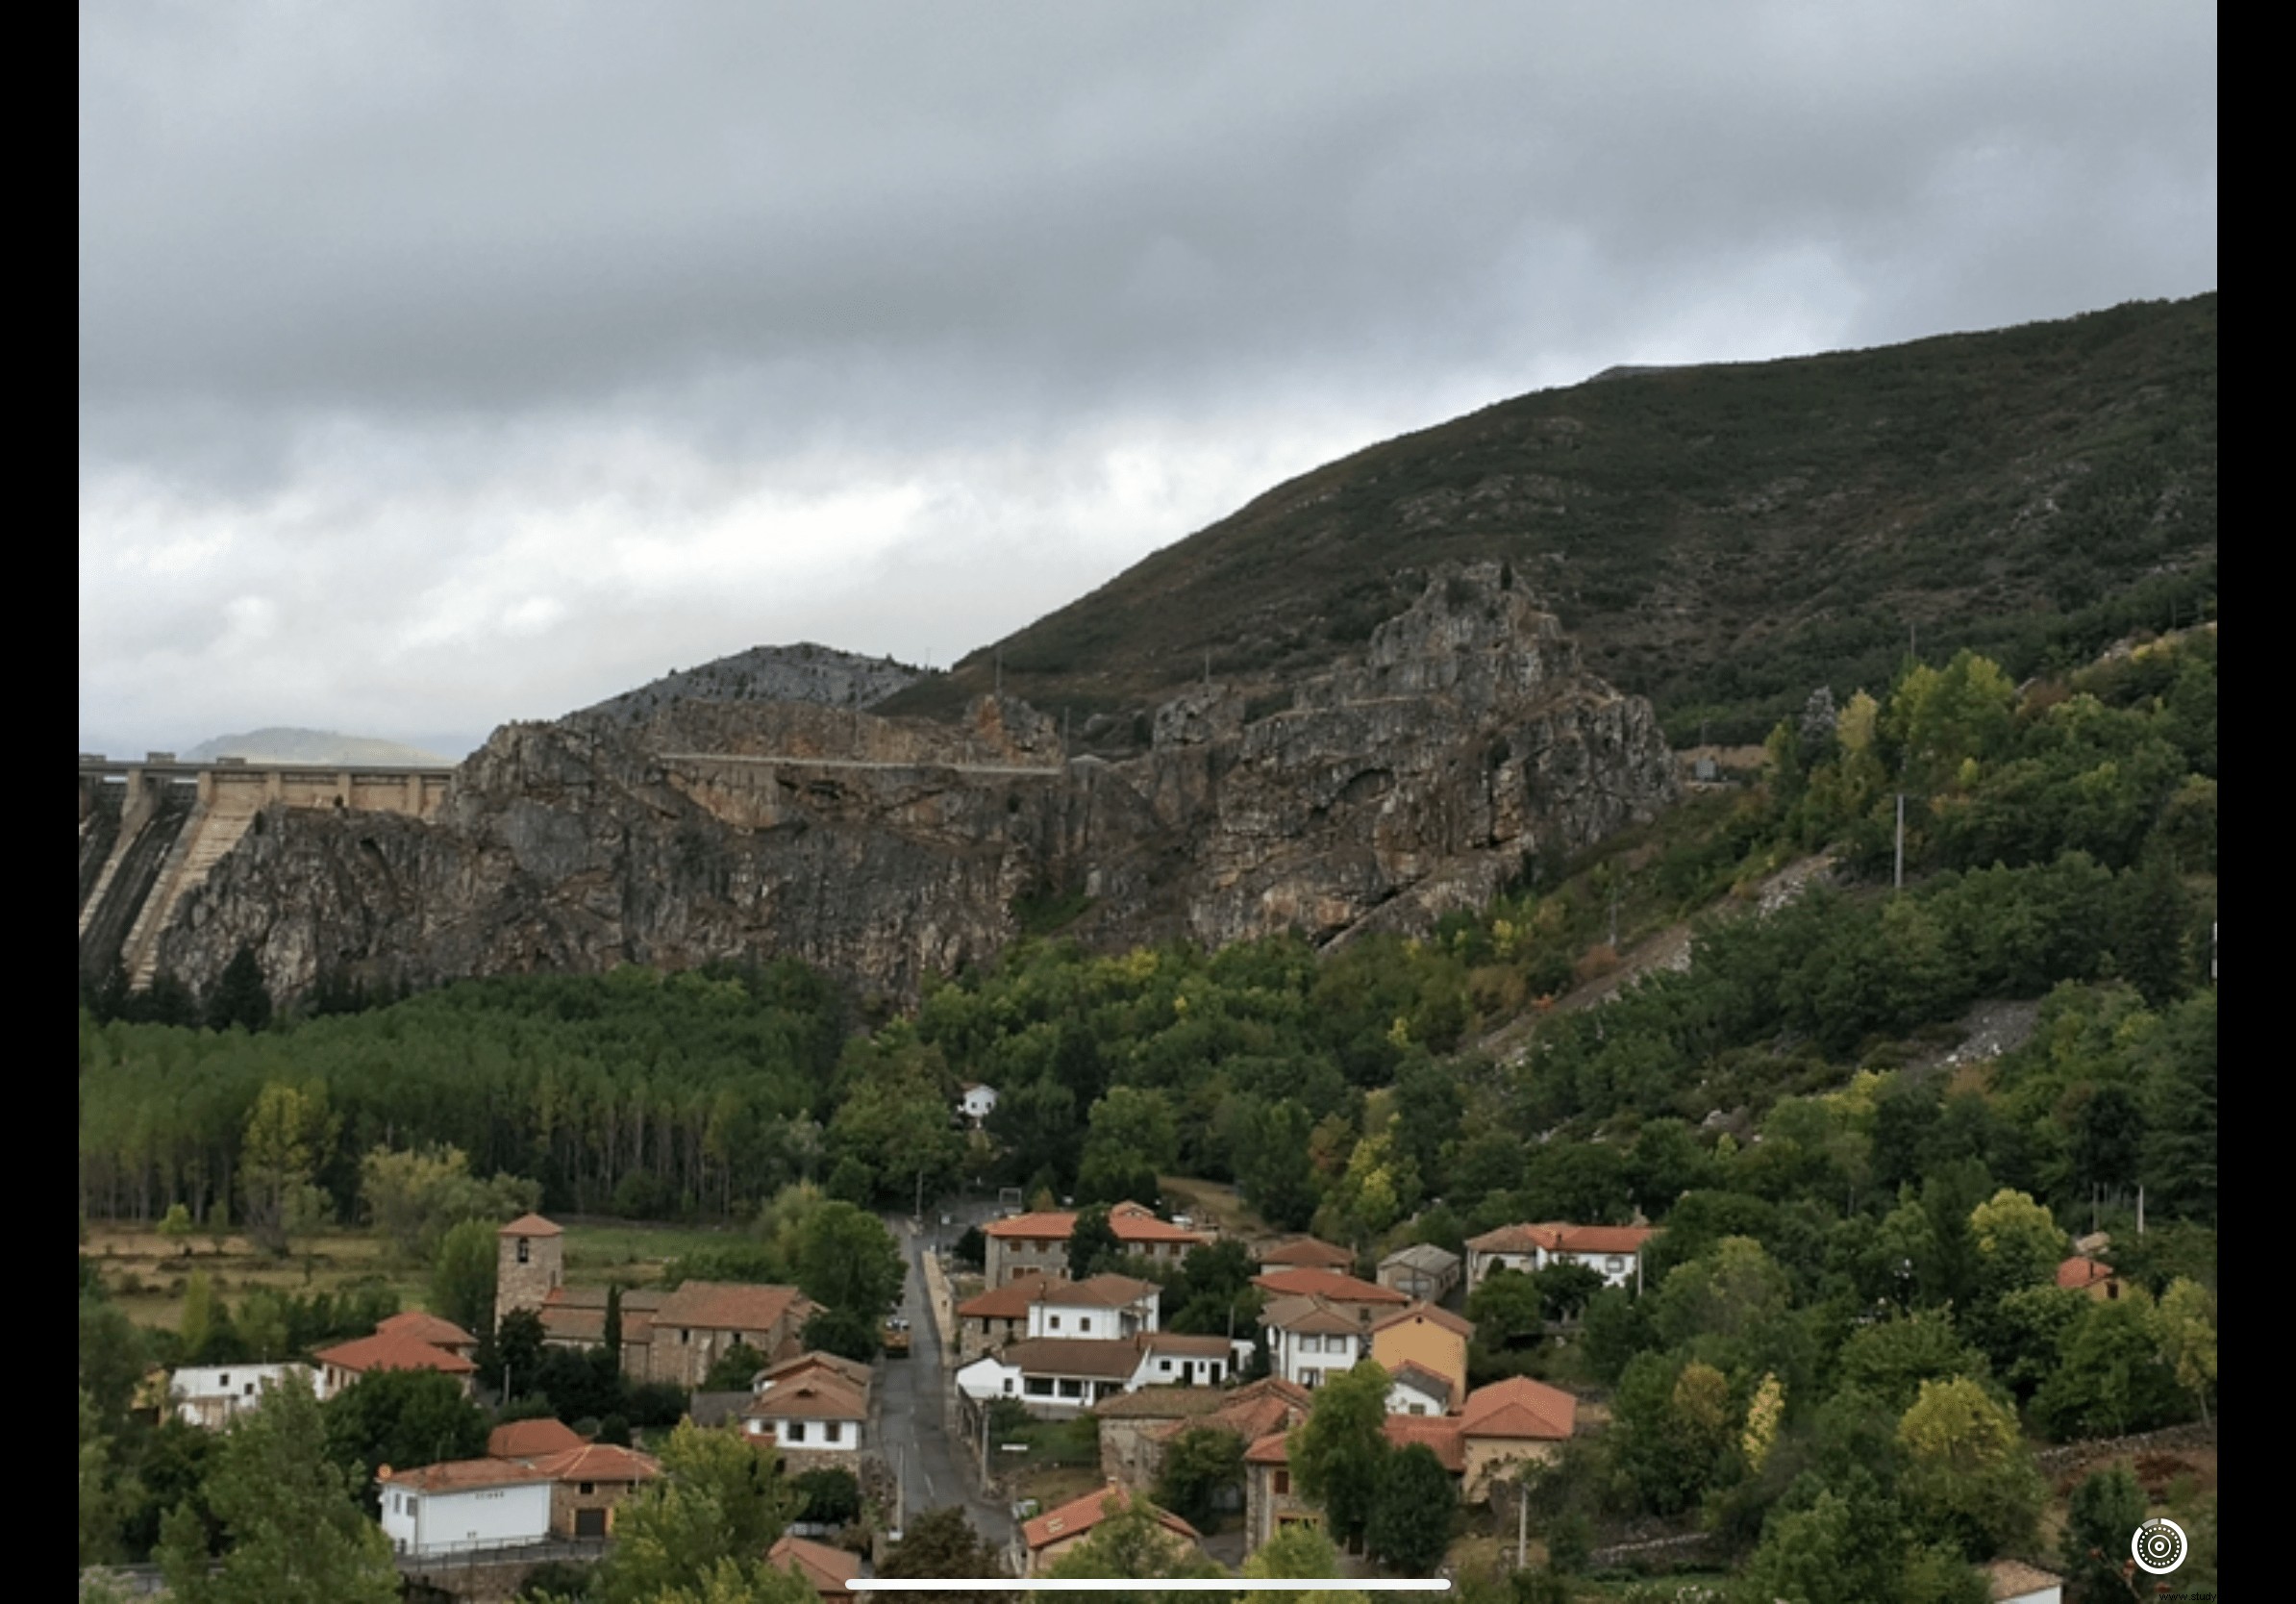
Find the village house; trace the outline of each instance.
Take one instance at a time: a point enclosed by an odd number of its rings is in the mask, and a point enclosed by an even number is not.
[[[826,1369],[812,1369],[756,1393],[751,1403],[739,1412],[744,1435],[753,1441],[777,1444],[785,1466],[793,1474],[816,1468],[856,1468],[863,1449],[869,1404],[867,1391]]]
[[[1336,1304],[1317,1295],[1279,1297],[1266,1304],[1260,1319],[1266,1330],[1271,1373],[1309,1391],[1317,1388],[1329,1374],[1348,1370],[1368,1354],[1370,1314],[1364,1306]]]
[[[1416,1299],[1437,1304],[1460,1284],[1462,1266],[1459,1256],[1434,1244],[1420,1243],[1398,1249],[1380,1261],[1376,1276],[1379,1284]]]
[[[615,1445],[591,1443],[574,1436],[573,1444],[528,1455],[497,1454],[404,1470],[383,1467],[378,1474],[383,1527],[399,1554],[424,1556],[539,1542],[553,1539],[601,1539],[611,1536],[614,1510],[642,1483],[661,1474],[660,1464],[650,1456]],[[489,1439],[489,1448],[514,1441],[503,1434],[535,1427],[518,1435],[528,1442],[557,1441],[556,1435],[539,1429],[550,1422],[533,1421],[501,1428]]]
[[[534,1459],[533,1466],[552,1477],[551,1534],[567,1540],[611,1537],[615,1511],[640,1485],[661,1475],[660,1463],[651,1456],[613,1444],[586,1442]]]
[[[1396,1408],[1392,1412],[1443,1414],[1466,1393],[1468,1350],[1475,1327],[1470,1320],[1422,1301],[1372,1320],[1369,1356],[1396,1377],[1409,1367],[1443,1383],[1442,1407],[1426,1409]],[[1417,1381],[1422,1402],[1436,1396]]]
[[[1383,1422],[1383,1433],[1395,1446],[1425,1445],[1457,1481],[1461,1499],[1478,1503],[1488,1496],[1491,1485],[1524,1463],[1552,1459],[1575,1432],[1577,1401],[1570,1393],[1519,1376],[1474,1391],[1458,1413],[1437,1416],[1389,1413]],[[1246,1450],[1246,1551],[1256,1550],[1285,1526],[1296,1523],[1321,1524],[1321,1513],[1299,1496],[1290,1481],[1286,1425],[1259,1437]]]
[[[2104,1301],[2117,1299],[2121,1293],[2121,1283],[2111,1266],[2093,1258],[2074,1257],[2060,1262],[2056,1272],[2055,1283],[2060,1289],[2081,1291],[2093,1300]]]
[[[1235,1439],[1240,1448],[1304,1419],[1310,1402],[1308,1392],[1273,1375],[1232,1391],[1153,1389],[1107,1402],[1100,1410],[1104,1473],[1143,1491],[1153,1486],[1171,1444],[1191,1430],[1218,1431]],[[1111,1430],[1128,1423],[1122,1416],[1128,1406],[1148,1405],[1165,1397],[1210,1400],[1210,1408],[1192,1405],[1185,1415],[1169,1412],[1145,1420],[1142,1429],[1131,1434]],[[1111,1454],[1111,1435],[1118,1441]]]
[[[1382,1310],[1404,1307],[1412,1301],[1406,1293],[1335,1270],[1320,1268],[1287,1268],[1257,1274],[1251,1282],[1273,1296],[1319,1296],[1328,1301]]]
[[[828,1604],[851,1604],[857,1595],[853,1581],[872,1574],[861,1556],[845,1549],[792,1535],[785,1535],[767,1550],[767,1562],[776,1569],[795,1572]]]
[[[288,1375],[298,1375],[308,1382],[314,1380],[310,1366],[289,1363],[179,1367],[169,1376],[168,1400],[176,1417],[188,1424],[219,1430],[242,1411],[256,1409],[263,1396]]]
[[[1044,1418],[1069,1418],[1091,1408],[1105,1398],[1153,1386],[1220,1385],[1234,1374],[1237,1345],[1221,1337],[1142,1332],[1130,1339],[1027,1338],[958,1369],[955,1380],[961,1393],[980,1404],[1001,1397],[1017,1398],[1032,1414]]]
[[[1072,1212],[1024,1214],[986,1226],[986,1278],[991,1290],[1025,1275],[1065,1276],[1068,1272],[1067,1250],[1077,1216]],[[1197,1246],[1208,1245],[1211,1238],[1160,1219],[1147,1207],[1127,1201],[1110,1208],[1110,1226],[1123,1253],[1160,1266],[1177,1266]]]
[[[1116,1274],[1105,1274],[1073,1283],[1061,1276],[1024,1276],[984,1292],[957,1306],[959,1363],[964,1362],[1011,1341],[1036,1336],[1128,1337],[1157,1328],[1159,1290],[1154,1284]]]
[[[423,1556],[543,1542],[550,1537],[553,1480],[548,1473],[526,1462],[489,1459],[444,1463],[398,1472],[385,1466],[379,1473],[382,1525],[397,1554]]]
[[[1090,1492],[1023,1523],[1021,1539],[1026,1557],[1024,1576],[1040,1576],[1048,1572],[1061,1557],[1085,1541],[1105,1518],[1130,1509],[1136,1495],[1113,1481],[1105,1488]],[[1149,1505],[1157,1523],[1169,1538],[1175,1551],[1200,1546],[1201,1535],[1193,1526],[1177,1516]]]
[[[1153,1387],[1102,1398],[1090,1411],[1098,1423],[1101,1471],[1105,1478],[1143,1491],[1152,1485],[1161,1466],[1161,1432],[1166,1426],[1184,1429],[1220,1409],[1231,1393],[1217,1387]]]
[[[1356,1256],[1347,1250],[1308,1236],[1297,1236],[1283,1240],[1262,1248],[1256,1257],[1257,1269],[1263,1274],[1286,1269],[1307,1268],[1352,1272]]]
[[[386,1336],[406,1336],[463,1358],[475,1360],[478,1339],[453,1322],[427,1312],[410,1310],[377,1322],[375,1334]]]
[[[470,1396],[476,1366],[471,1360],[405,1335],[377,1334],[317,1351],[312,1357],[318,1367],[317,1394],[322,1400],[332,1397],[365,1374],[385,1370],[435,1370],[457,1378],[465,1396]]]
[[[993,1112],[998,1100],[996,1088],[980,1083],[966,1082],[961,1086],[957,1108],[958,1115],[973,1128],[979,1129]]]
[[[1595,1270],[1612,1287],[1639,1281],[1642,1250],[1657,1230],[1648,1226],[1580,1225],[1553,1222],[1504,1226],[1467,1241],[1467,1287],[1472,1291],[1493,1268],[1504,1267],[1528,1274],[1561,1263],[1575,1263]]]
[[[691,1390],[700,1385],[716,1360],[739,1342],[772,1361],[799,1353],[802,1329],[820,1309],[794,1287],[689,1281],[673,1291],[654,1313],[648,1345],[647,1379]]]
[[[545,1345],[585,1351],[604,1344],[609,1288],[602,1287],[573,1287],[562,1285],[550,1289],[535,1311],[543,1325]],[[648,1375],[654,1316],[671,1293],[660,1288],[624,1288],[619,1298],[622,1337],[620,1363],[624,1376],[642,1382]]]
[[[512,1422],[494,1427],[489,1433],[486,1457],[506,1460],[533,1460],[587,1445],[589,1439],[583,1437],[556,1418],[544,1417]]]

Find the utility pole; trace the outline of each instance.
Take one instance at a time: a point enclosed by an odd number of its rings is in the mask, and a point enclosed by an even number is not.
[[[922,1206],[922,1185],[925,1171],[921,1168],[917,1171],[915,1202],[912,1212],[912,1220],[917,1221],[921,1230]]]
[[[980,1472],[983,1493],[986,1494],[989,1486],[988,1458],[989,1433],[989,1410],[986,1402],[979,1404],[981,1421],[980,1434]]]
[[[1893,890],[1902,890],[1904,871],[1905,794],[1901,789],[1896,795],[1895,863]]]

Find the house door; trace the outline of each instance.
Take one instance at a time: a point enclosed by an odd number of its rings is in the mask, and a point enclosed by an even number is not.
[[[575,1537],[580,1538],[604,1538],[607,1534],[607,1511],[603,1509],[580,1509],[575,1512]]]
[[[1181,1366],[1180,1381],[1182,1385],[1193,1385],[1195,1365],[1193,1361],[1183,1360]]]

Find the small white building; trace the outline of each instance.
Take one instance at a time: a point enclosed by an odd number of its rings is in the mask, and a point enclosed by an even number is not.
[[[959,1115],[974,1127],[980,1127],[993,1111],[998,1101],[998,1094],[995,1088],[985,1084],[968,1082],[962,1085],[957,1107]]]
[[[1143,1332],[1132,1338],[1049,1338],[1022,1340],[958,1369],[955,1384],[965,1396],[981,1403],[1001,1397],[1015,1398],[1040,1417],[1064,1418],[1085,1412],[1104,1398],[1155,1386],[1220,1386],[1233,1378],[1236,1366],[1236,1345],[1224,1337]]]
[[[1157,1331],[1160,1290],[1155,1284],[1116,1274],[1101,1274],[1077,1283],[1039,1278],[1036,1298],[1028,1307],[1028,1338],[1128,1338]]]
[[[778,1383],[759,1392],[741,1412],[742,1431],[754,1440],[770,1440],[785,1450],[837,1456],[857,1456],[862,1448],[868,1407],[865,1395],[827,1371],[817,1371]]]
[[[1455,1399],[1451,1380],[1415,1363],[1406,1362],[1393,1371],[1385,1403],[1387,1415],[1442,1416],[1448,1414]]]
[[[1594,1270],[1612,1286],[1626,1286],[1638,1280],[1643,1249],[1657,1230],[1647,1226],[1591,1226],[1553,1222],[1504,1226],[1468,1240],[1467,1286],[1476,1289],[1493,1268],[1531,1273],[1570,1262]]]
[[[314,1380],[311,1367],[302,1364],[285,1363],[184,1367],[171,1373],[168,1397],[175,1416],[186,1423],[219,1430],[242,1411],[257,1408],[262,1397],[289,1374],[300,1376],[308,1385]]]
[[[1333,1373],[1344,1373],[1371,1352],[1368,1312],[1361,1306],[1335,1303],[1317,1294],[1272,1299],[1260,1316],[1267,1329],[1271,1372],[1302,1388],[1314,1389]]]
[[[382,1525],[396,1553],[422,1556],[516,1546],[547,1541],[551,1535],[554,1476],[522,1462],[486,1459],[445,1463],[399,1472],[385,1466],[379,1473]]]

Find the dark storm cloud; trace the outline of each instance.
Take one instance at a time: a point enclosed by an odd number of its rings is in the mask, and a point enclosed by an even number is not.
[[[611,614],[623,640],[715,631],[713,650],[929,612],[896,582],[931,552],[1028,549],[1048,559],[963,623],[933,617],[944,662],[1265,487],[1252,480],[1468,406],[1619,362],[1749,358],[2017,321],[2214,285],[2213,13],[2159,5],[1726,5],[1629,8],[1271,5],[94,7],[82,10],[83,615],[122,675],[129,619],[251,665],[243,695],[261,695],[267,649],[355,591],[386,638],[520,639],[537,700],[631,666],[578,640]],[[886,583],[864,608],[832,575],[728,609],[678,559],[749,539],[800,569],[836,548]],[[409,683],[422,728],[509,714],[511,693]],[[633,597],[681,622],[638,627]]]

